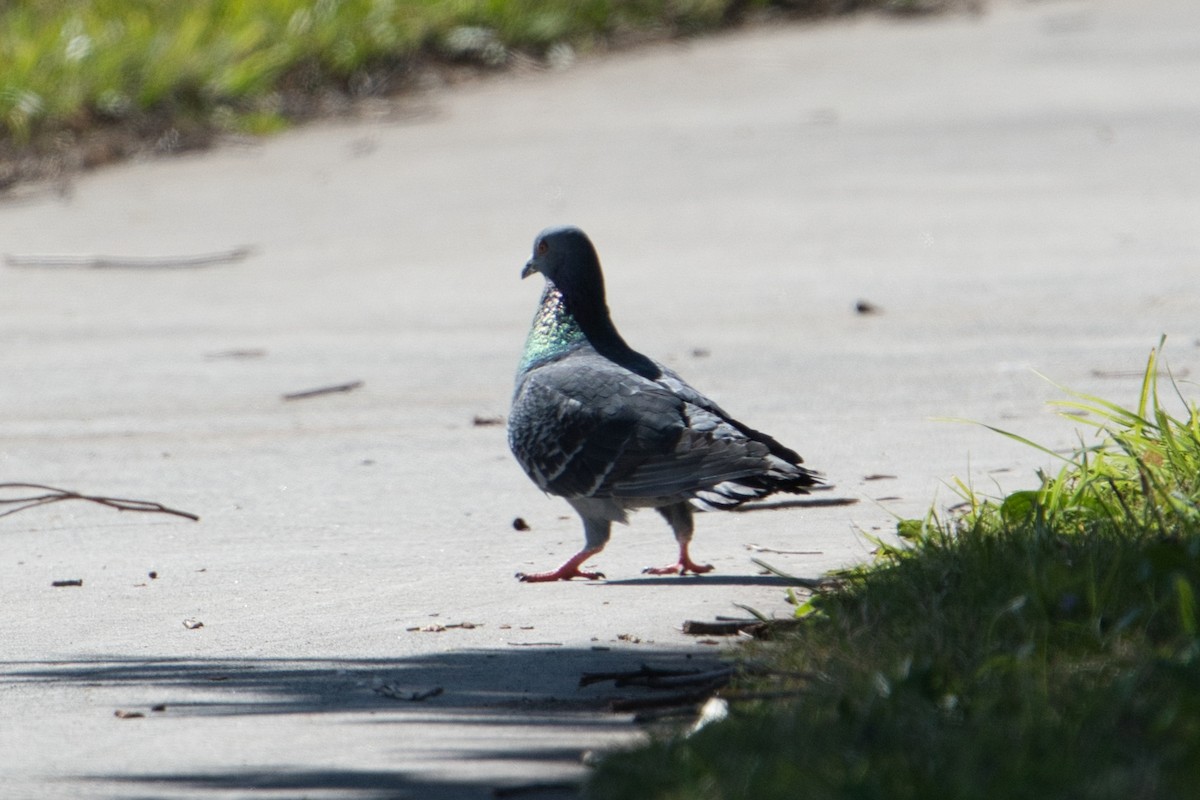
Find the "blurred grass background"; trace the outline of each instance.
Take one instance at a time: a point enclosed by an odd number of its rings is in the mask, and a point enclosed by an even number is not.
[[[467,64],[482,70],[500,68],[518,58],[540,63],[643,40],[689,35],[772,15],[815,16],[844,13],[870,7],[905,12],[937,10],[955,0],[450,0],[187,0],[0,0],[0,188],[47,167],[36,160],[51,157],[73,161],[66,167],[88,167],[119,158],[148,143],[167,151],[205,145],[216,132],[267,134],[297,121],[345,107],[329,100],[391,95],[411,87],[423,66]]]

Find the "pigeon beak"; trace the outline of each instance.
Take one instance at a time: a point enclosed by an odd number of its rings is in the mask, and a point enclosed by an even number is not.
[[[521,273],[521,278],[523,279],[528,277],[531,275],[540,271],[532,258],[524,267]]]

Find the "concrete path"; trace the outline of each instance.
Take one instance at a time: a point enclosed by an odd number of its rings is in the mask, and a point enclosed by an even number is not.
[[[110,169],[80,178],[66,195],[38,194],[0,205],[0,251],[156,257],[254,247],[242,262],[191,269],[0,268],[0,480],[44,483],[99,494],[152,500],[202,515],[201,522],[63,502],[0,518],[0,792],[12,798],[488,798],[496,788],[579,779],[581,752],[637,739],[637,728],[605,705],[628,690],[576,686],[580,673],[658,663],[711,664],[722,648],[679,633],[683,620],[742,614],[735,603],[786,615],[785,587],[753,566],[751,545],[800,554],[759,553],[784,570],[809,576],[869,558],[868,534],[887,534],[895,519],[956,500],[946,483],[959,475],[984,491],[1028,486],[1047,459],[983,429],[938,418],[975,418],[1068,448],[1077,428],[1045,407],[1059,392],[1033,372],[1131,404],[1148,350],[1168,333],[1167,359],[1193,398],[1200,354],[1200,6],[1191,0],[998,3],[984,16],[901,22],[870,18],[759,29],[582,62],[563,73],[512,75],[414,98],[378,118],[315,126],[251,146]],[[477,423],[505,415],[514,367],[540,286],[517,279],[537,230],[564,221],[584,226],[601,249],[615,318],[632,345],[669,363],[741,418],[794,446],[838,485],[824,497],[856,504],[700,517],[695,553],[719,569],[699,579],[646,578],[639,568],[671,557],[672,541],[657,515],[640,514],[595,562],[609,582],[520,586],[513,572],[556,565],[582,542],[569,507],[536,491],[508,456],[503,426]],[[286,402],[283,393],[359,380],[358,390]],[[861,299],[882,313],[856,314]]]

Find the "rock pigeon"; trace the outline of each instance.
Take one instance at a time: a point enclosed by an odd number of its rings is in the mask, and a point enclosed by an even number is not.
[[[521,278],[541,272],[546,282],[520,361],[508,425],[509,446],[525,472],[545,492],[566,498],[582,519],[586,541],[584,548],[554,571],[516,575],[525,582],[604,578],[601,573],[581,570],[581,565],[605,547],[613,522],[627,523],[627,511],[654,507],[672,527],[680,551],[675,564],[644,570],[649,574],[706,573],[714,568],[692,561],[688,550],[693,533],[693,510],[728,509],[779,491],[802,494],[822,482],[820,474],[806,469],[799,454],[735,419],[668,368],[633,350],[616,330],[608,311],[600,262],[591,240],[577,227],[557,227],[539,233]]]

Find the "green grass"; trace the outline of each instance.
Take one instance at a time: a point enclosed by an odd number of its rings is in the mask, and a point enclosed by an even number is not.
[[[760,799],[787,798],[1176,798],[1194,795],[1200,778],[1200,615],[1200,418],[1195,405],[1184,402],[1182,415],[1169,415],[1157,391],[1157,357],[1152,354],[1137,407],[1129,410],[1092,396],[1070,395],[1068,410],[1085,412],[1099,435],[1081,445],[1056,474],[1040,474],[1037,488],[988,501],[962,486],[967,510],[958,518],[907,521],[899,526],[907,545],[883,548],[878,562],[848,574],[844,586],[802,605],[799,627],[748,654],[775,674],[740,686],[739,691],[794,691],[786,702],[734,703],[730,717],[689,736],[665,737],[602,762],[588,788],[588,798]]]
[[[482,28],[502,47],[538,55],[558,41],[586,49],[633,31],[657,31],[668,35],[717,27],[747,8],[768,5],[767,0],[748,3],[731,0],[307,0],[190,0],[181,3],[156,0],[16,0],[0,4],[0,135],[14,143],[27,143],[46,130],[75,130],[152,112],[173,117],[207,118],[224,110],[217,118],[233,125],[245,115],[260,115],[278,105],[276,94],[332,87],[371,92],[371,74],[396,75],[420,56],[473,57],[457,43],[463,28]],[[814,2],[775,5],[821,6]]]
[[[328,113],[330,95],[353,98],[394,93],[410,86],[421,66],[467,61],[483,69],[503,65],[517,52],[540,59],[557,44],[585,52],[625,41],[682,35],[723,27],[764,9],[811,16],[870,7],[905,10],[913,3],[900,0],[248,0],[185,0],[10,0],[0,3],[0,187],[38,170],[17,162],[57,154],[60,161],[85,166],[113,159],[145,142],[156,142],[161,149],[178,149],[205,143],[218,132],[270,133],[306,117]],[[104,134],[103,146],[83,147],[79,141]],[[956,0],[920,0],[919,4],[943,6]]]

